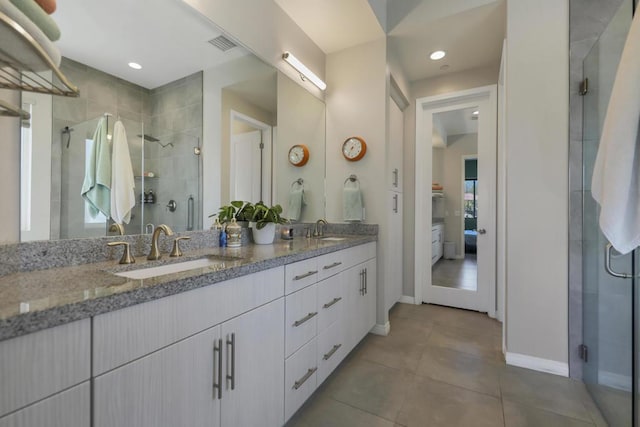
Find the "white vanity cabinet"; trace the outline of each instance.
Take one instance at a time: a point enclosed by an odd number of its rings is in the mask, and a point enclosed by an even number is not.
[[[444,224],[432,224],[432,256],[431,263],[432,267],[443,255],[444,247]]]
[[[18,337],[0,342],[0,427],[90,427],[90,391],[88,385],[90,377],[90,319],[85,319]]]
[[[101,360],[93,366],[100,370],[94,381],[94,427],[125,427],[224,426],[253,425],[276,426],[283,424],[284,340],[284,268],[280,267],[227,281],[109,313],[94,319],[94,360]],[[122,358],[113,347],[107,356],[96,357],[95,350],[108,348],[117,344],[130,360],[112,369],[115,363],[121,364]]]

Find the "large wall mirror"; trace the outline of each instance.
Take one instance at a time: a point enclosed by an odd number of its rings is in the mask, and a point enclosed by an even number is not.
[[[206,229],[212,221],[207,217],[232,199],[283,205],[286,214],[296,200],[297,182],[302,182],[305,194],[303,206],[294,218],[299,221],[312,221],[324,216],[325,128],[324,103],[242,47],[233,45],[212,22],[179,0],[157,0],[152,9],[126,0],[107,2],[68,0],[59,4],[54,17],[61,28],[62,39],[57,43],[63,56],[61,69],[80,90],[79,98],[56,97],[24,92],[22,98],[23,108],[32,113],[32,118],[22,123],[21,198],[21,241],[95,237],[115,234],[109,229],[114,219],[90,209],[82,195],[83,183],[102,166],[90,167],[90,158],[97,128],[105,127],[107,144],[113,143],[115,123],[120,122],[125,133],[134,180],[135,205],[124,228],[126,234],[148,234],[154,225],[165,223],[177,231]],[[307,144],[311,154],[309,164],[296,168],[288,160],[289,147],[299,143]],[[142,65],[141,69],[130,68],[131,61]]]

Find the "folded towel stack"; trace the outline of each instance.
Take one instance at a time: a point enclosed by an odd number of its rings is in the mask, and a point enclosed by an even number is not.
[[[58,41],[61,35],[60,30],[56,23],[48,14],[44,8],[39,5],[35,0],[10,0],[12,4],[16,7],[35,24],[39,27],[46,36],[52,41]],[[56,6],[55,1],[47,1],[41,0],[46,5],[47,9],[51,9],[55,10]]]
[[[43,71],[51,68],[30,45],[28,41],[22,37],[16,37],[15,31],[11,28],[7,26],[0,26],[0,40],[11,41],[3,44],[3,50],[0,54],[0,60],[16,66],[22,64],[32,71]],[[15,6],[14,6],[10,0],[0,0],[0,11],[14,21],[28,33],[39,44],[50,59],[57,66],[60,64],[61,56],[58,49],[32,19]]]
[[[437,183],[432,183],[432,191],[441,191],[443,190],[443,186],[441,184]]]

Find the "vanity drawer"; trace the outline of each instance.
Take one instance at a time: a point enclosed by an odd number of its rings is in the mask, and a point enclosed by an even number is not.
[[[314,283],[318,280],[318,272],[317,257],[290,264],[285,266],[285,292],[287,295]]]
[[[90,319],[85,319],[18,337],[0,342],[0,418],[4,415],[90,379],[90,359],[91,343]]]
[[[96,316],[93,320],[93,374],[98,375],[174,343],[283,296],[284,292],[284,267],[280,267],[229,280]]]
[[[339,251],[323,255],[319,257],[317,262],[318,272],[318,280],[321,280],[339,273],[350,267],[351,263],[350,256],[354,253],[349,249]]]
[[[317,385],[322,384],[327,377],[332,373],[345,356],[346,352],[344,325],[342,320],[333,323],[328,329],[318,335],[317,340],[317,361],[318,365],[317,380]]]
[[[347,268],[351,267],[376,257],[376,242],[370,242],[365,244],[353,247],[348,249],[348,253],[345,259],[348,259]]]
[[[294,414],[311,395],[315,391],[317,383],[317,371],[318,367],[316,359],[317,347],[316,339],[313,339],[285,361],[285,423]]]
[[[318,311],[317,306],[317,285],[313,285],[287,296],[285,300],[285,357],[289,356],[317,335],[317,331]]]
[[[342,313],[345,302],[345,279],[344,275],[340,274],[331,277],[318,283],[317,286],[317,297],[318,324],[317,329],[319,333],[323,331],[330,325],[342,317]]]

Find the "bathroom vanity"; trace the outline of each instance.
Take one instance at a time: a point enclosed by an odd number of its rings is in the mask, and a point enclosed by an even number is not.
[[[217,256],[221,263],[142,279],[132,279],[113,274],[155,266],[158,262],[143,262],[122,268],[111,263],[96,263],[0,276],[0,292],[5,294],[0,307],[0,427],[212,426],[279,426],[285,423],[375,324],[376,294],[376,235],[362,236],[344,236],[330,240],[298,238],[263,246],[251,245],[235,250],[215,248],[190,251],[181,262]],[[29,300],[21,298],[33,292],[42,298]]]

